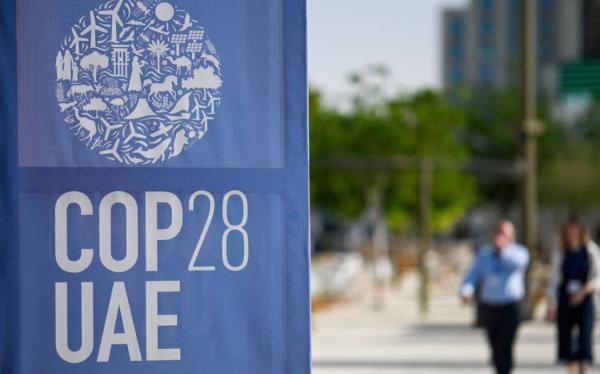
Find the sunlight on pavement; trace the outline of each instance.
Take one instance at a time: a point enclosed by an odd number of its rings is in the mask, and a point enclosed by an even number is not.
[[[313,338],[313,374],[326,374],[416,373],[423,374],[457,373],[492,373],[487,364],[488,352],[484,337],[480,331],[471,327],[472,321],[472,308],[462,306],[456,296],[455,286],[459,280],[447,281],[433,292],[430,316],[426,318],[419,318],[416,303],[416,276],[405,276],[403,280],[389,291],[386,309],[375,311],[368,291],[317,314],[314,319]],[[516,373],[563,373],[562,369],[554,364],[555,354],[554,329],[552,325],[539,322],[526,324],[521,328],[516,349],[517,363]],[[596,353],[600,354],[597,346]]]

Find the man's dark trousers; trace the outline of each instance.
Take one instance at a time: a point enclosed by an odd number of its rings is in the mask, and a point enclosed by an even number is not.
[[[517,334],[517,332],[520,322],[520,308],[518,303],[514,303],[499,305],[492,305],[483,303],[482,306],[482,312],[483,326],[486,331],[488,340],[492,353],[492,360],[496,370],[497,374],[509,374],[513,368],[513,349]]]

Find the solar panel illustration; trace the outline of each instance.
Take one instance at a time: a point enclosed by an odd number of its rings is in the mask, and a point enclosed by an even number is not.
[[[199,53],[202,51],[203,43],[190,43],[187,47],[187,52],[190,53]]]
[[[189,40],[200,40],[202,39],[204,35],[204,31],[202,30],[193,30],[189,32],[188,37]]]
[[[187,35],[183,34],[173,34],[171,38],[171,43],[176,44],[180,44],[185,43],[187,39]]]

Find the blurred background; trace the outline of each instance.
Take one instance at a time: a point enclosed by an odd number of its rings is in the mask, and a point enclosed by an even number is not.
[[[532,256],[526,309],[530,318],[522,329],[517,349],[518,373],[563,372],[555,363],[554,328],[543,320],[551,254],[558,249],[559,228],[569,215],[577,214],[583,219],[592,238],[600,239],[600,105],[600,0],[537,0],[534,41],[529,43],[532,64],[523,64],[522,0],[308,0],[311,156],[312,245],[313,256],[312,297],[314,316],[314,373],[488,373],[489,356],[481,332],[471,327],[476,317],[473,308],[462,306],[457,296],[460,282],[478,247],[488,241],[498,220],[509,217],[517,225],[519,241],[527,245]]]

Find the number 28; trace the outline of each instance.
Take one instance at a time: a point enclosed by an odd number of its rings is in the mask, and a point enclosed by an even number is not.
[[[233,272],[238,272],[243,270],[247,267],[249,258],[249,243],[248,234],[245,228],[248,218],[248,201],[246,196],[243,192],[234,190],[225,194],[222,204],[222,213],[223,221],[226,227],[221,240],[221,248],[223,264],[229,270]],[[203,266],[195,265],[199,256],[208,231],[213,219],[216,205],[214,196],[209,191],[198,191],[191,195],[188,207],[189,211],[194,211],[196,200],[200,197],[204,197],[209,203],[208,215],[198,240],[192,257],[188,266],[188,271],[215,271],[215,266]],[[234,233],[239,233],[243,241],[243,258],[241,263],[237,266],[232,264],[229,259],[229,246],[228,248],[229,237]],[[231,222],[229,215],[229,208],[230,200],[234,197],[239,198],[242,204],[242,217],[239,223],[235,224]]]

